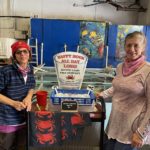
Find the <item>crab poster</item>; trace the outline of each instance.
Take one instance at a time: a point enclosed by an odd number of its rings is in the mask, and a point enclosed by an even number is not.
[[[59,88],[64,89],[80,89],[81,87],[84,76],[87,63],[88,59],[89,58],[85,55],[77,52],[63,52],[56,54],[54,57],[54,62],[57,75],[58,82],[59,86]]]

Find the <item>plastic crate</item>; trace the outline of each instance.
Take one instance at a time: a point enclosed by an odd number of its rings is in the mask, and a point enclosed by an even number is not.
[[[57,96],[57,95],[55,90],[52,91],[50,96],[51,98],[52,103],[55,105],[60,105],[61,103],[61,101],[66,100],[76,100],[78,103],[78,105],[92,105],[93,101],[95,100],[95,96],[93,92],[91,91],[90,90],[90,94],[89,91],[85,89],[79,90],[71,89],[73,90],[63,89],[57,89],[57,90],[60,95],[61,92],[63,96],[63,94],[67,94],[70,96],[66,97],[61,97]],[[89,97],[76,97],[77,95],[80,96],[80,95],[84,96],[85,95],[83,94],[88,95],[88,93],[89,93]],[[76,95],[75,97],[71,97],[74,95]]]

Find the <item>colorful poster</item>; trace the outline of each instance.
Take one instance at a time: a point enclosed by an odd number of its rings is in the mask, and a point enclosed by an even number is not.
[[[80,47],[79,52],[84,54],[89,58],[98,58],[102,59],[104,55],[104,45],[105,33],[106,23],[94,22],[81,22],[80,25],[80,41],[79,43]]]

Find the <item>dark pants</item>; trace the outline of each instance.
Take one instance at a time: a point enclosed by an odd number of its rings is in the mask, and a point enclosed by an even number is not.
[[[104,138],[104,150],[139,150],[139,149],[132,147],[131,144],[125,144],[121,143],[114,139],[108,139],[108,137],[105,133]]]
[[[22,129],[21,129],[15,132],[9,133],[0,133],[0,150],[25,150],[26,144],[25,146],[26,142],[26,129],[24,128]]]

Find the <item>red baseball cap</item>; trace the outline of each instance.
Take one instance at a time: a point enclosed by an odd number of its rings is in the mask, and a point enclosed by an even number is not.
[[[26,42],[22,41],[18,41],[14,43],[11,45],[12,53],[13,56],[17,50],[21,48],[24,48],[30,51],[32,49],[30,47]]]

